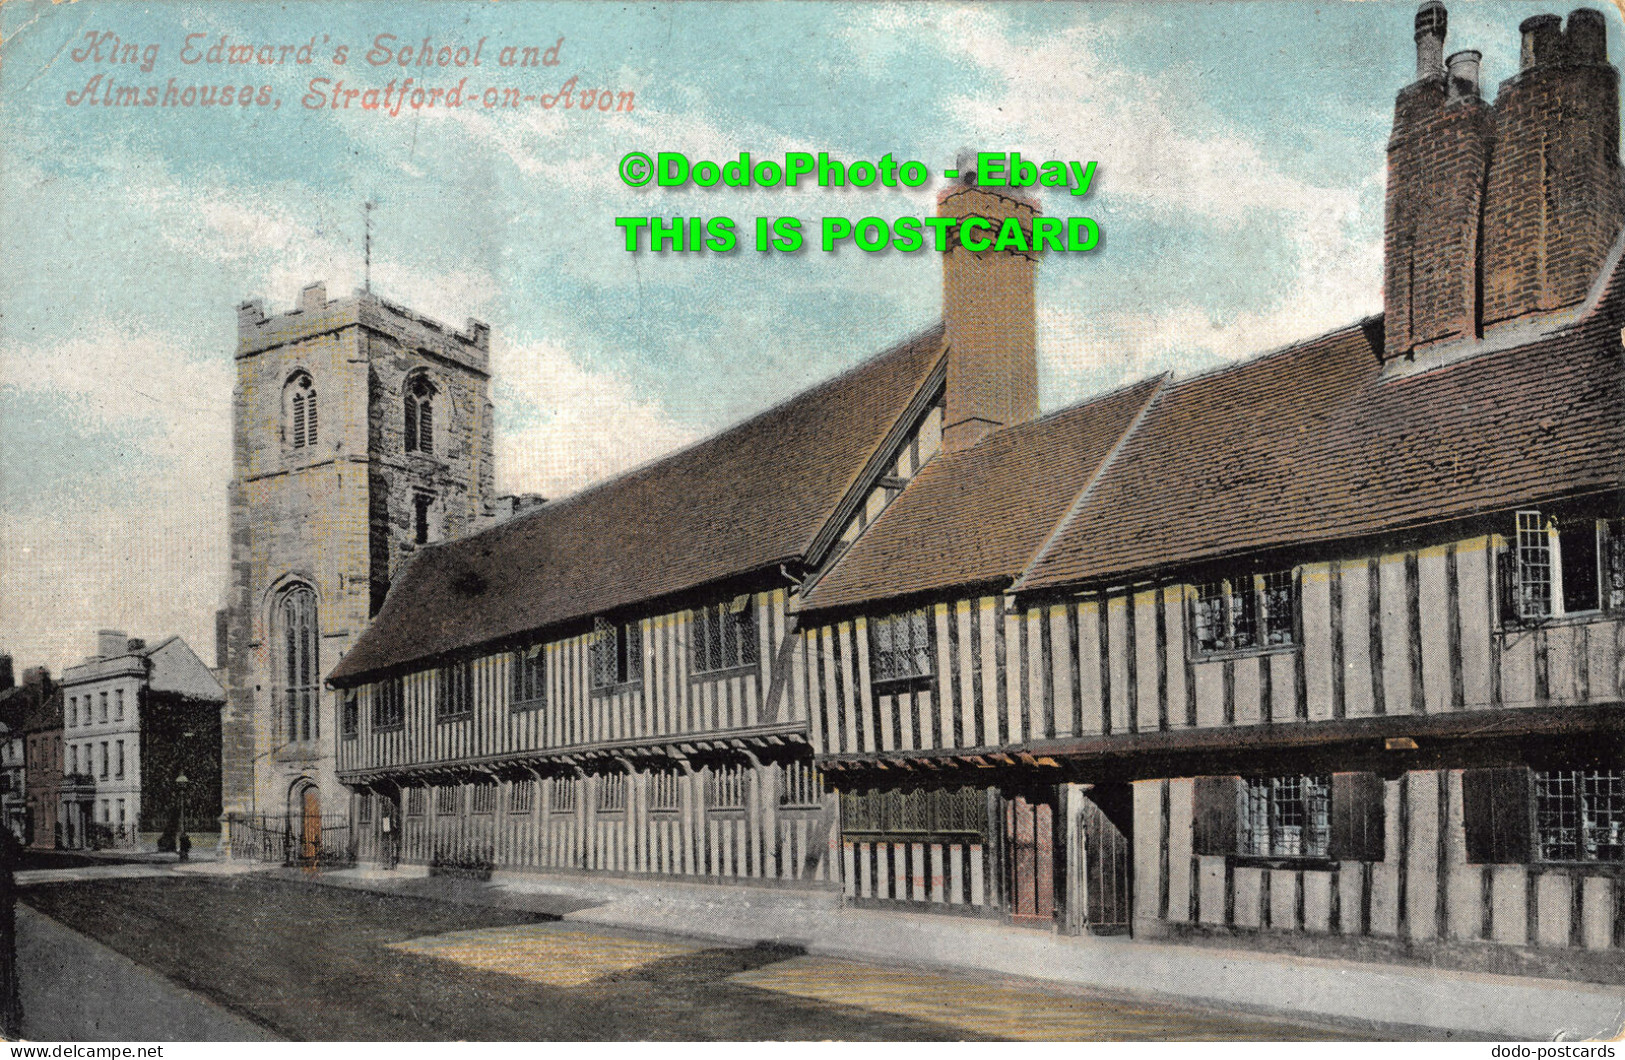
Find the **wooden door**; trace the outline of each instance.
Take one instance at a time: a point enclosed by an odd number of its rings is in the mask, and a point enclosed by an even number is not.
[[[1025,796],[1017,796],[1006,803],[1006,827],[1009,889],[1011,916],[1019,920],[1052,920],[1055,912],[1053,806],[1049,801],[1034,801]]]
[[[1079,823],[1084,854],[1083,865],[1086,901],[1087,929],[1094,934],[1121,934],[1130,932],[1132,923],[1132,852],[1129,837],[1103,805],[1115,810],[1113,791],[1101,790],[1098,802],[1094,792],[1084,798]],[[1120,819],[1131,820],[1127,814],[1116,814]]]
[[[313,786],[305,788],[302,794],[301,860],[307,863],[314,863],[318,858],[321,842],[321,824],[319,790]]]

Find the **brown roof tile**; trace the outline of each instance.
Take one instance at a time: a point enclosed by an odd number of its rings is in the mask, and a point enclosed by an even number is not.
[[[976,585],[1006,587],[1022,572],[1113,451],[1163,381],[1151,379],[1030,422],[999,430],[968,450],[936,454],[874,523],[804,597],[798,610],[841,608],[878,600]]]
[[[939,325],[823,384],[686,449],[486,531],[424,550],[399,577],[378,616],[328,678],[349,686],[378,674],[648,601],[782,563],[805,560],[813,541],[937,366],[944,348]]]
[[[1514,349],[1482,354],[1409,377],[1383,378],[1379,362],[1380,326],[1372,320],[1249,362],[1177,383],[1162,393],[1083,506],[1019,583],[1017,590],[1042,590],[1131,576],[1148,570],[1278,547],[1289,547],[1389,532],[1625,484],[1625,385],[1618,328],[1622,298],[1615,292],[1598,310],[1567,330]]]

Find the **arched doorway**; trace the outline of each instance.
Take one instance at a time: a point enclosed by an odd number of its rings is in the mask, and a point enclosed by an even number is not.
[[[322,836],[321,803],[320,792],[316,784],[306,781],[297,782],[290,794],[289,819],[289,832],[294,833],[295,848],[294,856],[301,864],[314,864],[319,860]]]

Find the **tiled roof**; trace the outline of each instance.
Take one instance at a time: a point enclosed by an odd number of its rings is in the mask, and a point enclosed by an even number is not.
[[[798,610],[827,609],[975,585],[1004,588],[1022,572],[1085,489],[1163,382],[1154,378],[1027,423],[1000,430],[965,451],[936,454],[875,522],[801,600]]]
[[[1413,376],[1382,377],[1380,324],[1374,320],[1244,363],[1181,382],[1162,392],[1081,508],[1015,588],[1041,590],[1127,577],[1150,570],[1252,552],[1399,531],[1549,499],[1625,486],[1625,366],[1621,359],[1621,279],[1617,273],[1599,307],[1565,330],[1511,349],[1478,354]]]
[[[424,549],[399,577],[379,615],[329,677],[337,684],[355,684],[375,674],[601,614],[788,562],[802,561],[819,533],[936,368],[943,354],[943,331],[939,325],[800,395],[682,451],[473,536]]]

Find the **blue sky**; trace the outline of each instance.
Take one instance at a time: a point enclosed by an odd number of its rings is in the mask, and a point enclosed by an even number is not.
[[[679,150],[696,159],[824,150],[844,159],[917,158],[938,174],[968,147],[1100,162],[1091,196],[1047,195],[1046,211],[1093,215],[1105,233],[1101,251],[1045,260],[1039,288],[1042,402],[1052,408],[1157,370],[1197,371],[1378,312],[1384,154],[1394,92],[1412,78],[1414,3],[1129,3],[1016,5],[381,3],[9,3],[0,9],[0,543],[0,650],[57,668],[85,653],[100,625],[150,636],[180,632],[207,658],[225,583],[234,305],[251,296],[285,308],[308,281],[342,294],[361,283],[361,202],[375,200],[375,289],[451,324],[476,316],[493,325],[499,488],[559,495],[764,408],[932,322],[939,310],[939,264],[931,254],[625,254],[612,218],[622,215],[857,217],[927,214],[939,188],[845,190],[627,189],[615,174],[626,150]],[[393,75],[362,58],[379,33],[454,45],[486,38],[484,81],[552,93],[565,81],[636,93],[631,114],[530,109],[383,114],[302,108],[311,76],[382,88]],[[269,83],[277,108],[110,108],[67,105],[98,72],[122,85]],[[1517,66],[1517,23],[1545,5],[1454,2],[1447,50],[1481,49],[1487,94]],[[316,64],[229,69],[180,62],[185,36],[245,44],[316,44]],[[71,58],[93,30],[160,49],[153,70]],[[549,46],[563,36],[559,66],[527,71],[491,69],[502,44]],[[343,69],[326,61],[339,43],[351,49]],[[441,85],[457,75],[412,70]]]

